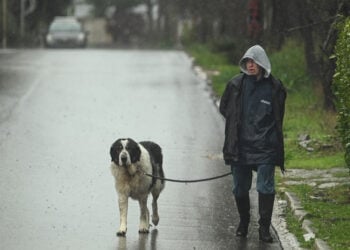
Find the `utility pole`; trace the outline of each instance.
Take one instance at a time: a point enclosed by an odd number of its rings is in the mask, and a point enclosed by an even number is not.
[[[2,3],[2,13],[3,17],[2,24],[3,22],[2,33],[2,46],[4,49],[7,48],[7,0],[3,0]]]
[[[25,17],[34,11],[36,7],[36,0],[19,0],[21,1],[20,6],[20,36],[23,40],[24,37],[25,31]],[[26,7],[27,1],[29,5],[28,5],[27,9]]]

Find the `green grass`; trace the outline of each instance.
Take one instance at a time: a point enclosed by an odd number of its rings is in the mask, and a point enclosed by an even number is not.
[[[220,96],[223,92],[226,86],[226,83],[235,75],[239,73],[239,69],[238,66],[232,65],[229,63],[227,58],[225,55],[212,52],[209,48],[203,45],[194,44],[188,47],[187,49],[191,55],[195,58],[195,63],[207,70],[213,71],[214,70],[220,73],[217,75],[213,75],[211,79],[213,85],[213,89],[216,94]]]
[[[350,249],[350,213],[349,209],[350,201],[350,183],[345,183],[329,189],[320,189],[316,187],[312,187],[306,184],[290,185],[286,185],[286,180],[301,181],[306,181],[305,178],[296,177],[292,178],[287,175],[283,176],[278,172],[276,172],[276,178],[278,185],[279,195],[283,197],[283,189],[295,193],[300,200],[303,208],[309,214],[305,217],[313,223],[312,227],[315,229],[316,237],[322,239],[330,245],[331,249]],[[302,247],[306,249],[313,249],[313,242],[305,242],[303,236],[304,232],[301,227],[301,223],[294,216],[290,209],[287,209],[287,214],[286,218],[289,231],[293,233],[297,238]],[[347,172],[332,173],[334,177],[350,177]],[[315,175],[311,179],[316,179],[320,177]]]
[[[208,70],[216,70],[218,66],[222,65],[226,65],[229,63],[228,62],[225,56],[221,54],[217,54],[210,51],[210,50],[207,46],[198,44],[188,45],[187,49],[192,56],[194,57],[195,61],[196,64],[199,65]]]
[[[311,81],[310,77],[305,73],[305,63],[303,51],[298,43],[293,41],[289,41],[284,46],[281,51],[276,52],[272,52],[269,56],[271,62],[272,68],[272,74],[283,82],[289,91],[295,92],[299,90],[302,90],[304,86],[310,85]]]
[[[239,73],[239,69],[238,66],[226,65],[220,65],[217,69],[220,73],[219,75],[215,76],[214,75],[212,79],[213,83],[213,88],[216,93],[223,93],[224,90],[226,86],[226,83],[233,77],[233,73],[237,74]]]
[[[289,189],[296,194],[301,200],[302,205],[308,213],[307,218],[312,221],[313,227],[317,229],[316,233],[317,237],[327,242],[333,250],[337,250],[350,249],[350,215],[349,211],[350,199],[350,185],[346,184],[333,188],[322,190],[305,185],[290,186]],[[309,246],[309,243],[304,242],[300,228],[301,227],[295,226],[295,219],[291,217],[287,217],[287,220],[289,228],[297,237],[299,242],[305,247]],[[316,199],[311,199],[311,197],[319,197]]]
[[[285,145],[286,153],[286,168],[300,168],[311,169],[318,168],[323,169],[328,168],[341,167],[345,167],[344,152],[335,129],[336,123],[336,114],[332,112],[326,111],[321,108],[320,101],[311,90],[311,86],[308,90],[305,86],[301,91],[291,92],[288,97],[286,105],[286,110],[284,122]],[[309,146],[314,149],[311,153],[300,146],[299,143],[298,138],[300,134],[305,134],[309,135],[312,141]]]
[[[305,233],[301,230],[302,224],[302,222],[298,221],[298,220],[293,214],[293,213],[289,207],[288,207],[286,212],[286,216],[287,226],[288,230],[294,234],[301,246],[302,247],[305,249],[312,249],[313,243],[314,245],[314,240],[308,241],[310,242],[305,242],[303,235]]]
[[[344,157],[344,153],[342,152],[338,152],[330,153],[330,152],[323,154],[321,153],[311,154],[303,152],[295,152],[299,154],[298,156],[289,156],[293,153],[291,150],[287,152],[287,157],[288,157],[292,158],[287,161],[287,168],[300,169],[329,169],[337,167],[343,167],[345,164],[343,157]]]

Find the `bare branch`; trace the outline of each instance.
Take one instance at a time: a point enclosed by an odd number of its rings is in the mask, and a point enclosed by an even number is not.
[[[325,20],[324,20],[317,22],[304,25],[298,26],[291,28],[287,29],[286,32],[291,32],[307,28],[314,26],[316,26],[323,23],[326,23],[338,18],[339,16],[340,15],[335,15],[337,16],[330,17]]]

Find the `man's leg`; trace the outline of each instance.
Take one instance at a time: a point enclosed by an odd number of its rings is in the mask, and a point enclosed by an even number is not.
[[[257,169],[257,190],[259,194],[259,213],[260,217],[259,222],[259,239],[265,242],[272,242],[273,240],[270,233],[269,229],[270,229],[272,215],[275,195],[275,184],[274,179],[275,167],[272,165],[259,165]]]
[[[236,203],[240,218],[240,222],[236,231],[236,236],[242,237],[246,237],[248,232],[248,228],[250,220],[250,204],[249,191],[251,187],[252,181],[252,169],[248,166],[232,166],[233,182],[233,195],[234,193]]]

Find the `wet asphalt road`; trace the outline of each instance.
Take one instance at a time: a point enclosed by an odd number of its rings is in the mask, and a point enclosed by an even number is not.
[[[0,157],[1,161],[0,176],[0,249],[218,249],[282,249],[277,239],[272,245],[258,242],[257,225],[256,191],[252,191],[252,220],[248,240],[234,237],[237,215],[231,191],[231,177],[197,184],[181,184],[168,182],[159,200],[160,224],[156,227],[152,227],[149,235],[138,235],[139,204],[134,201],[129,202],[128,225],[127,237],[117,238],[115,234],[119,226],[119,215],[114,182],[109,169],[109,148],[113,141],[120,137],[130,137],[136,140],[153,140],[163,147],[165,175],[169,178],[195,179],[223,174],[229,171],[220,157],[223,140],[224,122],[213,103],[206,85],[194,75],[189,58],[183,52],[96,50],[13,50],[0,52]]]

